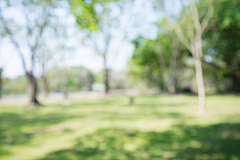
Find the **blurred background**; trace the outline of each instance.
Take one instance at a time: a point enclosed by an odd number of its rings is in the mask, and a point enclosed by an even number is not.
[[[240,139],[240,0],[234,0],[84,0],[0,0],[0,153],[0,159],[135,159],[240,159],[239,145]]]

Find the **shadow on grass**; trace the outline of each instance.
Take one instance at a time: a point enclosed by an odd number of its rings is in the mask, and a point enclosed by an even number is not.
[[[148,107],[156,108],[167,107],[172,107],[170,108],[176,107],[180,107],[188,105],[190,103],[151,103],[141,104],[143,103],[139,104],[138,103],[133,106],[141,107],[145,107],[143,108]]]
[[[34,128],[41,127],[38,129],[42,129],[46,127],[54,124],[58,124],[72,119],[75,118],[84,118],[84,116],[83,115],[79,115],[71,116],[73,115],[52,114],[39,115],[36,113],[19,114],[8,112],[10,113],[1,113],[0,116],[0,156],[8,150],[4,149],[8,146],[17,145],[26,145],[37,135],[42,134],[46,134],[40,130],[34,130]],[[27,132],[23,132],[25,128],[29,128]]]
[[[147,159],[145,160],[154,159],[207,159],[211,160],[216,159],[239,159],[240,157],[239,147],[240,143],[240,124],[219,124],[217,125],[212,125],[204,127],[198,126],[181,126],[183,125],[173,126],[170,130],[163,132],[142,132],[134,130],[117,129],[113,128],[107,129],[101,129],[91,134],[82,137],[77,140],[75,146],[69,149],[53,152],[45,156],[42,160],[75,160],[82,159],[86,160],[91,159],[102,159],[106,160],[111,159]]]
[[[119,97],[115,97],[111,99],[95,99],[91,101],[79,101],[75,102],[77,101],[71,103],[71,108],[75,108],[75,107],[79,108],[92,107],[92,108],[99,107],[109,107],[109,106],[125,104],[126,99],[125,97],[117,98]],[[70,106],[67,103],[66,105],[59,103],[58,102],[55,106],[63,108],[66,108]]]
[[[42,115],[38,114],[37,110],[33,110],[33,111],[22,114],[12,113],[14,112],[9,112],[1,113],[0,116],[0,155],[6,151],[2,146],[11,145],[28,145],[35,136],[41,134],[46,134],[39,129],[43,129],[48,126],[61,123],[76,118],[94,117],[100,119],[113,121],[118,120],[133,120],[146,117],[155,118],[165,118],[169,117],[174,118],[181,118],[183,115],[174,112],[166,113],[158,113],[153,110],[149,112],[144,112],[144,111],[136,113],[120,113],[117,111],[112,112],[102,111],[97,110],[96,112],[91,111],[91,112],[82,113],[78,113],[70,115],[65,115],[61,113],[54,113],[56,114],[51,113]],[[24,132],[23,127],[24,129],[28,128],[29,132]]]

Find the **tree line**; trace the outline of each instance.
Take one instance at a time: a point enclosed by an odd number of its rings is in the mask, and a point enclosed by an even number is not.
[[[172,1],[160,0],[151,0],[153,10],[157,18],[154,25],[159,29],[155,39],[151,39],[145,38],[142,34],[134,38],[130,38],[130,32],[122,23],[123,19],[120,15],[126,14],[130,17],[133,16],[129,8],[136,1],[112,0],[93,1],[81,0],[55,1],[56,0],[23,0],[19,1],[7,0],[2,0],[0,10],[1,28],[1,38],[7,37],[10,40],[21,60],[28,82],[29,106],[39,106],[40,104],[37,99],[36,66],[41,66],[41,76],[45,92],[48,93],[48,85],[47,74],[53,66],[53,59],[57,60],[58,71],[63,85],[62,88],[68,84],[67,74],[65,61],[74,48],[68,45],[66,40],[70,37],[76,37],[81,33],[81,44],[88,47],[103,59],[105,92],[107,94],[109,90],[109,74],[113,61],[110,57],[121,53],[123,43],[131,40],[135,48],[133,54],[128,63],[128,72],[132,84],[137,84],[143,82],[149,87],[157,87],[161,90],[173,94],[181,92],[189,92],[194,88],[198,92],[199,100],[199,110],[203,115],[206,111],[205,106],[205,86],[210,85],[218,92],[240,92],[240,78],[239,33],[240,23],[239,0],[234,0],[230,1],[226,0],[212,1],[203,0],[197,1],[192,0],[182,1],[178,1],[181,6],[181,11],[177,14],[167,10]],[[65,10],[66,16],[71,15],[75,17],[77,28],[72,35],[68,30],[67,22],[62,20],[57,13],[59,9]],[[8,17],[6,13],[12,8],[17,9],[16,14],[21,14],[22,23]],[[30,67],[23,52],[27,50],[30,55]],[[129,24],[136,21],[132,20]],[[115,33],[119,33],[118,37]],[[117,41],[117,45],[113,44]],[[67,88],[64,89],[67,93]]]

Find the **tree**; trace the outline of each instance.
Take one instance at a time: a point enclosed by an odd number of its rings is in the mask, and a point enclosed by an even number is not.
[[[176,93],[178,89],[178,80],[180,72],[183,66],[184,49],[183,48],[177,39],[174,33],[168,32],[163,34],[159,34],[158,40],[155,46],[156,47],[156,52],[160,68],[162,69],[162,77],[168,92],[172,94]]]
[[[132,84],[136,84],[140,82],[144,82],[150,87],[157,87],[161,89],[162,90],[166,90],[163,80],[162,75],[162,71],[159,65],[157,54],[155,48],[156,41],[152,40],[144,39],[143,37],[139,37],[132,41],[133,45],[134,43],[135,49],[131,58],[128,63],[128,74],[131,79],[130,78]]]
[[[44,95],[46,99],[47,95],[48,97],[49,90],[47,78],[47,73],[44,61],[42,64],[42,74],[41,78],[43,82]]]
[[[188,0],[189,3],[187,7],[184,7],[183,11],[182,11],[177,23],[174,23],[168,12],[164,9],[163,1],[157,1],[161,3],[158,3],[158,4],[164,16],[164,19],[167,23],[170,29],[172,29],[176,34],[178,38],[192,54],[194,61],[196,74],[196,78],[198,91],[198,102],[199,110],[200,114],[204,114],[206,112],[205,103],[205,89],[203,77],[202,63],[201,60],[203,54],[202,49],[202,38],[207,29],[209,22],[213,15],[214,9],[213,5],[212,5],[211,1],[205,2],[207,1],[201,1],[201,3],[205,3],[206,7],[208,4],[208,6],[207,10],[205,7],[204,11],[205,13],[200,15],[199,12],[200,13],[194,1],[192,0]]]
[[[114,46],[115,49],[113,49],[113,42],[116,41],[116,31],[121,32],[121,29],[119,29],[120,23],[120,15],[122,12],[122,2],[114,0],[92,1],[91,2],[83,0],[71,0],[70,3],[72,7],[72,10],[77,20],[77,22],[80,28],[83,29],[87,28],[86,33],[86,39],[84,43],[92,48],[94,52],[103,58],[104,74],[105,93],[107,94],[109,90],[109,76],[110,78],[109,72],[110,68],[109,61],[109,55],[115,53],[116,55],[120,52],[120,48],[122,44],[125,39],[125,35],[121,36],[117,46]],[[117,14],[114,11],[121,12]]]
[[[36,59],[37,50],[39,49],[39,45],[43,40],[44,33],[46,29],[50,22],[51,12],[52,8],[54,8],[56,4],[52,1],[47,0],[37,1],[23,0],[19,2],[13,1],[7,1],[9,7],[15,8],[17,12],[23,16],[25,23],[21,26],[15,22],[15,24],[11,22],[1,15],[1,20],[4,26],[4,28],[8,35],[12,43],[15,47],[17,52],[19,55],[26,75],[28,82],[29,106],[40,106],[40,104],[36,97],[37,89],[36,77],[35,73]],[[31,66],[28,68],[26,64],[26,60],[22,51],[22,47],[27,47],[29,52],[30,52]],[[27,46],[23,46],[21,42],[26,42]],[[18,6],[21,10],[17,10]],[[7,9],[7,6],[4,7]]]
[[[66,61],[70,58],[71,54],[70,54],[75,48],[76,47],[68,46],[67,43],[67,39],[74,36],[75,35],[70,35],[67,33],[66,26],[67,23],[65,23],[57,26],[58,34],[57,33],[58,41],[58,45],[56,49],[57,55],[59,57],[55,59],[57,59],[56,64],[58,68],[58,72],[60,76],[61,82],[61,90],[63,94],[63,97],[65,100],[68,96],[68,85],[69,79],[68,72],[66,64],[67,63]]]
[[[211,67],[212,72],[215,76],[215,84],[219,85],[225,81],[225,91],[237,92],[240,93],[240,50],[239,52],[240,44],[240,38],[239,40],[240,35],[239,31],[240,27],[240,11],[239,13],[240,2],[237,0],[228,1],[226,0],[220,0],[215,2],[214,0],[215,12],[211,21],[209,25],[209,31],[205,33],[204,40],[207,42],[206,55],[204,55],[210,59],[205,63],[209,68]],[[227,80],[231,81],[227,84]],[[219,90],[221,91],[221,87]]]
[[[66,88],[68,92],[85,91],[91,91],[92,89],[92,85],[95,80],[95,76],[93,72],[90,70],[83,67],[73,67],[61,68],[58,66],[54,66],[56,67],[52,67],[48,72],[47,79],[48,79],[49,87],[49,91],[56,92],[57,92],[61,91],[63,94],[63,98],[65,98],[64,88],[65,86],[68,88]],[[62,73],[60,72],[63,72],[63,74],[67,74],[67,83],[64,87],[63,83],[63,78],[61,75]],[[65,69],[64,70],[64,71],[61,70]]]
[[[95,76],[93,72],[90,70],[83,67],[73,67],[68,69],[69,80],[68,85],[69,90],[73,91],[77,91],[81,90],[86,91],[91,91],[92,89],[92,85],[95,80]]]
[[[0,68],[0,99],[2,96],[2,68]]]
[[[47,41],[43,41],[45,42],[41,42],[43,43],[39,45],[38,53],[36,57],[38,60],[39,65],[40,63],[41,69],[41,75],[40,79],[42,80],[43,86],[44,96],[46,99],[49,93],[49,86],[48,82],[47,75],[49,68],[48,68],[50,61],[53,57],[52,55],[52,51],[49,48],[46,43],[47,43]]]
[[[146,39],[142,37],[139,37],[132,42],[135,46],[135,50],[129,62],[129,69],[131,77],[138,79],[134,82],[137,82],[139,78],[144,80],[150,86],[158,86],[161,90],[166,91],[171,94],[177,93],[180,87],[179,83],[180,71],[182,71],[184,66],[183,60],[187,55],[186,49],[181,45],[174,34],[166,31],[159,31],[158,35],[156,40],[152,40]]]

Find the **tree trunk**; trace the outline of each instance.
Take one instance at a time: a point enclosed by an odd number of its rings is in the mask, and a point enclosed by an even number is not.
[[[134,97],[132,96],[130,96],[130,104],[131,106],[134,102]]]
[[[174,77],[173,75],[174,88],[175,94],[179,93],[178,92],[178,80],[177,73],[175,73]]]
[[[232,91],[238,93],[240,93],[240,79],[236,76],[232,76]]]
[[[48,83],[45,69],[45,64],[43,61],[42,66],[42,78],[41,76],[43,83],[44,97],[47,98],[49,91],[48,87]]]
[[[176,94],[176,91],[175,84],[171,81],[167,88],[168,88],[168,91],[170,95],[172,95]]]
[[[27,73],[28,82],[28,86],[29,102],[29,107],[41,106],[41,105],[38,101],[36,97],[37,90],[37,86],[35,78],[31,73]]]
[[[106,55],[105,53],[103,57],[104,59],[104,67],[105,71],[104,76],[105,90],[105,94],[108,94],[109,88],[109,69],[107,67],[107,60]]]
[[[200,114],[204,114],[206,113],[205,104],[205,90],[203,76],[202,66],[200,58],[194,57],[195,66],[196,76],[197,85],[198,93],[198,105]]]
[[[108,94],[109,88],[109,69],[105,69],[105,94]]]
[[[167,89],[168,94],[172,95],[176,94],[176,83],[174,75],[175,73],[175,69],[173,69],[172,73],[169,73],[167,70],[168,69],[166,69],[162,71],[166,73],[163,75],[163,80],[165,85],[166,91]]]
[[[67,72],[65,69],[61,71],[62,79],[62,88],[63,98],[66,99],[67,99],[68,95],[67,93],[68,83],[68,79]]]
[[[42,78],[43,83],[44,95],[45,99],[47,97],[49,92],[47,79],[46,75],[43,75]]]
[[[0,68],[0,99],[2,96],[2,68]]]

